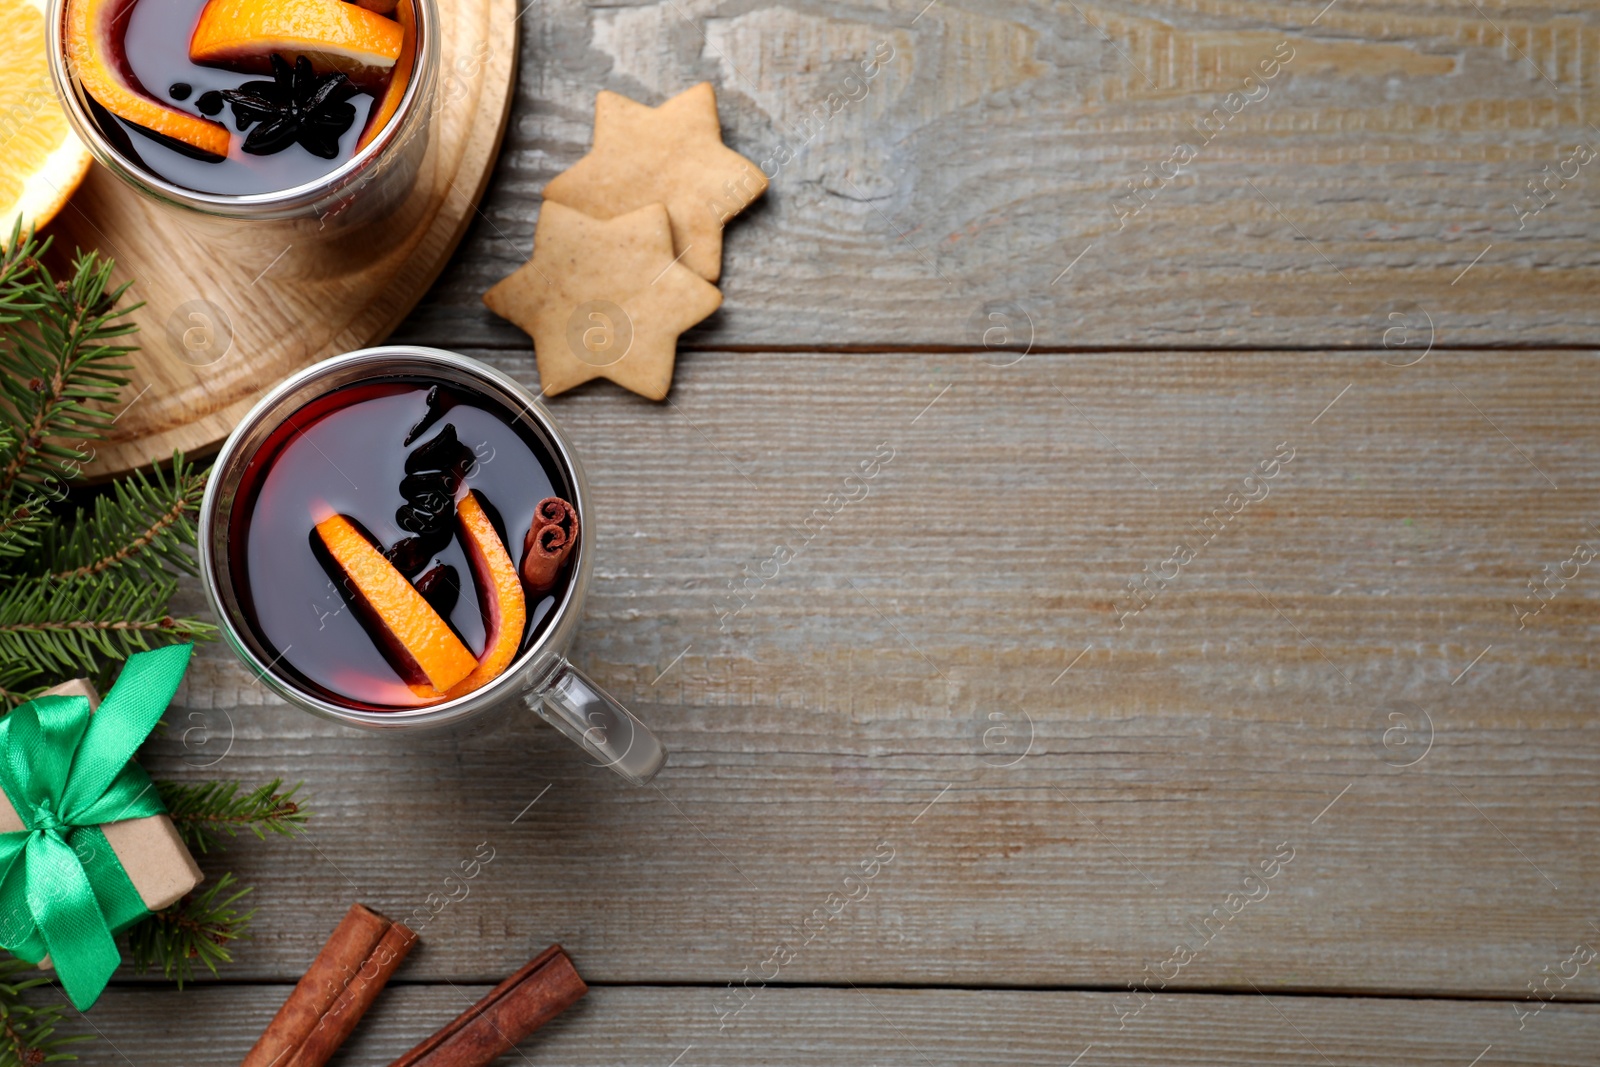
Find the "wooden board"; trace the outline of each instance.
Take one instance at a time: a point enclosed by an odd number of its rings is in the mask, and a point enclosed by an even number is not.
[[[766,991],[759,1016],[719,1033],[715,1018],[695,1009],[704,991],[679,988],[594,988],[589,996],[497,1063],[569,1067],[637,1065],[692,1067],[784,1067],[813,1064],[884,1065],[1005,1064],[1046,1067],[1101,1067],[1153,1064],[1336,1063],[1344,1067],[1464,1067],[1486,1051],[1480,1064],[1591,1065],[1600,1034],[1600,1005],[1551,1005],[1521,1031],[1504,1003],[1285,997],[1269,990],[1264,995],[1165,997],[1120,1032],[1112,995],[1068,992],[781,988]],[[238,1062],[287,992],[287,987],[241,985],[186,993],[188,1013],[171,1012],[173,997],[118,989],[108,993],[91,1017],[115,1042],[121,1057],[102,1042],[76,1049],[85,1064],[169,1063],[178,1049],[185,1067],[230,1067]],[[389,988],[335,1062],[351,1064],[386,1064],[479,996],[486,987],[467,985]]]
[[[1465,0],[1340,0],[1319,17],[1328,0],[938,1],[840,7],[820,0],[754,5],[695,0],[622,3],[549,0],[531,10],[542,46],[528,56],[503,177],[484,207],[489,218],[402,334],[420,340],[525,347],[525,337],[481,308],[479,295],[527,257],[542,185],[588,150],[594,91],[607,88],[653,103],[703,78],[716,83],[727,142],[760,164],[785,143],[797,152],[760,203],[728,231],[721,311],[684,342],[692,348],[882,346],[981,348],[995,325],[1043,347],[1383,347],[1398,309],[1418,328],[1430,316],[1442,344],[1590,344],[1600,323],[1595,165],[1582,166],[1550,206],[1521,224],[1511,207],[1547,166],[1556,173],[1576,143],[1600,148],[1594,120],[1600,9],[1550,0],[1512,5]],[[1119,229],[1115,200],[1185,143],[1200,145],[1197,126],[1284,40],[1296,55],[1135,218]],[[884,41],[896,55],[863,90],[848,77]],[[808,140],[801,121],[842,92],[861,97],[845,104]]]
[[[145,303],[131,318],[139,327],[128,399],[109,441],[97,445],[90,477],[107,475],[169,457],[174,449],[203,450],[220,441],[261,393],[304,364],[379,341],[406,315],[443,268],[471,219],[498,154],[515,80],[517,27],[513,0],[441,0],[441,62],[435,119],[416,188],[394,217],[347,239],[328,241],[305,228],[276,223],[218,231],[218,224],[146,201],[97,165],[52,228],[63,245],[97,249],[117,261],[116,280],[134,280],[127,299]],[[200,346],[185,345],[185,333],[204,330]]]
[[[706,1012],[887,841],[896,858],[781,976],[781,982],[1123,989],[1201,926],[1215,934],[1170,989],[1517,998],[1594,931],[1600,803],[1586,788],[1600,751],[1591,650],[1600,596],[1589,568],[1521,631],[1510,608],[1531,575],[1593,542],[1600,395],[1591,352],[1437,353],[1404,370],[1365,356],[1275,353],[1034,356],[1000,369],[971,356],[697,353],[683,360],[674,405],[653,405],[610,389],[585,390],[554,405],[592,476],[597,577],[575,659],[661,732],[673,758],[655,788],[629,789],[529,715],[469,738],[404,741],[355,733],[282,707],[216,644],[201,649],[166,738],[151,742],[146,763],[157,775],[303,778],[317,816],[309,843],[238,844],[227,864],[258,886],[259,933],[224,975],[231,980],[289,980],[353,898],[402,917],[421,907],[480,841],[498,852],[486,873],[422,932],[428,947],[407,969],[414,981],[493,981],[558,939],[597,981],[692,983]],[[1286,440],[1295,457],[1144,612],[1115,627],[1124,581],[1151,567]],[[715,604],[745,565],[752,570],[886,440],[896,455],[723,630]],[[1214,913],[1285,842],[1295,855],[1261,899],[1224,924]],[[1600,973],[1587,969],[1566,995],[1600,999]],[[483,353],[525,381],[531,363]]]

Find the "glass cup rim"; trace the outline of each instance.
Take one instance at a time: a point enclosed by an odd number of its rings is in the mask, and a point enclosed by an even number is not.
[[[214,462],[200,508],[198,556],[203,589],[227,645],[259,679],[287,701],[311,713],[349,725],[383,729],[437,727],[461,721],[505,700],[509,693],[529,690],[558,669],[568,639],[578,620],[592,558],[584,477],[575,454],[537,395],[496,368],[449,350],[395,343],[340,354],[295,372],[263,396],[230,432]],[[365,381],[410,376],[426,379],[431,369],[475,387],[485,401],[507,407],[497,392],[516,398],[520,406],[506,414],[530,422],[546,444],[567,480],[582,531],[562,598],[553,608],[542,633],[501,675],[473,693],[426,707],[368,711],[321,698],[274,671],[241,632],[249,624],[230,609],[223,591],[232,581],[229,566],[218,558],[218,539],[226,543],[239,472],[253,457],[260,440],[243,455],[245,437],[270,433],[307,404],[336,390]],[[218,499],[225,490],[231,494],[226,508]],[[352,377],[337,377],[348,369],[358,372]]]
[[[128,159],[112,145],[87,111],[66,59],[64,23],[69,0],[46,0],[47,58],[54,90],[75,132],[97,159],[121,179],[163,201],[206,213],[247,218],[256,213],[270,218],[315,204],[390,153],[399,132],[432,89],[438,63],[438,0],[413,0],[417,17],[417,50],[412,76],[399,106],[376,137],[339,167],[320,178],[281,190],[246,194],[209,193],[177,185]]]

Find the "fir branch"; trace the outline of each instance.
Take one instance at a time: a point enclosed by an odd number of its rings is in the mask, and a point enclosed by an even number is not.
[[[210,781],[190,784],[158,780],[157,789],[185,844],[203,854],[215,846],[247,829],[263,840],[269,832],[291,837],[305,825],[311,813],[294,799],[300,783],[281,793],[282,779],[274,780],[241,796],[239,782]]]
[[[111,263],[92,252],[77,254],[70,279],[56,280],[38,258],[47,246],[30,236],[0,263],[0,310],[7,311],[9,345],[0,352],[0,402],[0,415],[12,441],[0,458],[0,503],[10,504],[19,485],[45,486],[76,478],[93,454],[80,446],[102,437],[114,418],[103,408],[114,401],[127,380],[112,372],[129,369],[121,360],[133,349],[112,342],[137,328],[124,318],[131,309],[118,306],[128,286],[111,287]],[[77,447],[60,443],[77,440]]]
[[[48,576],[0,582],[0,665],[13,669],[30,668],[33,676],[100,674],[110,663],[157,645],[209,637],[216,627],[188,618],[177,619],[168,614],[168,605],[177,585],[172,577],[133,580],[111,573],[67,581],[56,581]]]
[[[151,914],[130,928],[127,935],[128,950],[135,973],[141,973],[159,967],[165,978],[176,981],[179,989],[193,978],[195,961],[202,963],[215,976],[218,964],[231,962],[230,943],[248,937],[248,929],[256,909],[242,912],[234,905],[252,891],[252,887],[235,888],[237,882],[231,873],[225,873],[203,892],[189,894],[173,906]]]
[[[31,231],[25,238],[21,231],[22,218],[19,214],[14,223],[10,240],[0,252],[0,324],[15,322],[38,307],[37,301],[29,299],[32,287],[28,279],[37,266],[37,259],[48,249],[50,242],[48,238],[41,242],[35,240]]]
[[[51,979],[41,974],[36,965],[15,958],[0,960],[0,1067],[33,1067],[45,1063],[77,1059],[65,1051],[65,1046],[92,1039],[92,1035],[57,1037],[55,1033],[66,1012],[61,1003],[40,1007],[27,1003],[25,995],[29,990],[51,985]]]
[[[183,549],[195,545],[196,531],[189,517],[198,511],[208,474],[198,473],[176,452],[170,478],[158,469],[151,475],[137,473],[114,483],[109,494],[98,498],[91,513],[79,508],[76,521],[65,528],[52,524],[46,532],[44,547],[54,579],[64,581],[95,576],[120,567],[138,576],[160,579],[172,572],[194,573],[194,561]]]
[[[137,474],[117,480],[88,507],[69,510],[61,505],[94,452],[89,443],[102,437],[115,418],[108,413],[126,380],[114,374],[132,348],[117,341],[134,330],[121,303],[126,287],[111,285],[112,264],[93,253],[78,253],[69,276],[57,281],[39,260],[49,245],[14,228],[10,244],[0,251],[0,711],[13,706],[64,677],[106,678],[115,664],[135,652],[173,642],[209,638],[216,628],[193,618],[173,618],[168,610],[178,575],[194,572],[195,516],[206,480],[176,453],[170,473]]]
[[[20,504],[6,510],[0,517],[0,558],[16,558],[24,555],[38,544],[38,534],[54,519],[44,504],[43,494],[35,494]]]

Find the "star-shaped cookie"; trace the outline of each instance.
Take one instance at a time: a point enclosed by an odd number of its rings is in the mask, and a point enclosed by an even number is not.
[[[677,336],[721,306],[721,291],[675,259],[667,208],[655,202],[608,220],[597,219],[562,204],[545,201],[538,220],[532,260],[485,293],[486,306],[532,335],[544,395],[554,395],[597,377],[603,377],[652,400],[664,399],[671,385]]]
[[[593,148],[586,156],[546,185],[544,197],[599,218],[611,218],[656,201],[664,203],[670,216],[675,249],[685,264],[710,282],[720,276],[723,225],[764,192],[769,182],[757,166],[722,143],[714,91],[710,83],[700,83],[653,109],[610,91],[600,91],[596,100]]]

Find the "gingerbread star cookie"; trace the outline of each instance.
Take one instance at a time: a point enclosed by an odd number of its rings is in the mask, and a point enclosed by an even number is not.
[[[757,166],[722,143],[714,91],[710,83],[701,83],[653,108],[608,91],[600,91],[596,101],[593,149],[585,156],[546,185],[544,197],[599,218],[612,218],[658,200],[665,204],[670,217],[675,250],[685,265],[710,282],[720,276],[723,226],[765,191],[768,181]]]
[[[596,219],[565,205],[547,200],[540,211],[531,261],[490,289],[483,297],[490,310],[520,326],[532,336],[544,395],[554,395],[600,376],[652,400],[664,399],[671,385],[677,337],[721,306],[721,291],[676,259],[667,207],[655,202],[608,220]]]

